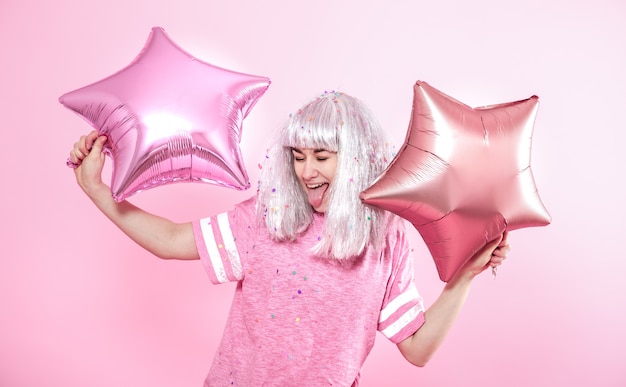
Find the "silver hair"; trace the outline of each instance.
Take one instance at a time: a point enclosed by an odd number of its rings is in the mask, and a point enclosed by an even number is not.
[[[322,149],[337,152],[337,170],[329,191],[329,204],[324,216],[324,233],[313,249],[314,255],[339,260],[346,260],[360,255],[368,243],[379,244],[383,241],[385,214],[382,210],[363,204],[358,194],[368,187],[383,171],[391,157],[391,151],[380,126],[363,102],[347,94],[333,91],[323,93],[291,115],[268,151],[260,176],[258,189],[257,214],[275,240],[292,241],[311,224],[314,211],[294,171],[292,148],[303,148]]]

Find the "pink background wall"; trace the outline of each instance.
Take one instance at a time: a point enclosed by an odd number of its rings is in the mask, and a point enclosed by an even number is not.
[[[341,89],[367,101],[399,147],[407,128],[414,81],[423,80],[473,107],[539,95],[541,104],[535,128],[532,163],[539,192],[554,219],[549,227],[517,230],[511,234],[512,253],[494,282],[488,274],[476,280],[470,297],[454,329],[434,360],[423,370],[407,364],[393,345],[380,336],[363,372],[363,386],[626,386],[626,342],[624,222],[624,197],[626,82],[626,5],[622,0],[430,1],[379,2],[358,0],[282,1],[165,1],[3,0],[0,4],[0,90],[2,199],[0,205],[0,387],[35,386],[200,386],[207,371],[224,323],[233,287],[210,285],[199,262],[161,262],[134,245],[97,212],[75,184],[73,175],[63,162],[77,137],[90,130],[87,124],[56,101],[61,94],[103,78],[126,66],[140,51],[152,26],[163,26],[172,39],[195,56],[225,68],[271,77],[273,84],[245,122],[242,148],[254,186],[268,135],[301,104],[325,89]],[[200,184],[180,184],[140,193],[130,201],[175,220],[187,220],[219,211],[251,194]],[[419,288],[429,304],[443,287],[418,234],[413,232]]]

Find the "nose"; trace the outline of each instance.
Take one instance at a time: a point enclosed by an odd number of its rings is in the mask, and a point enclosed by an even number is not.
[[[306,160],[303,167],[302,173],[302,177],[305,181],[306,180],[313,178],[317,176],[319,172],[313,160]]]

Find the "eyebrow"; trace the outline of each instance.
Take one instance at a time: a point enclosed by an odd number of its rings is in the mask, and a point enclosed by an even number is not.
[[[325,149],[323,149],[319,148],[321,149],[314,149],[314,153],[328,152],[332,152]],[[303,154],[302,150],[299,149],[294,147],[291,147],[291,150],[298,153]]]

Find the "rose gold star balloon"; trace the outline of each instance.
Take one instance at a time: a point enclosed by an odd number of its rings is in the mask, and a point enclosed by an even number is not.
[[[62,95],[59,100],[66,107],[76,112],[108,139],[104,150],[113,160],[111,191],[115,200],[120,201],[138,192],[169,183],[194,181],[210,183],[242,190],[250,186],[239,148],[243,120],[270,85],[268,78],[240,73],[217,67],[199,60],[184,51],[171,41],[161,27],[154,27],[143,49],[130,65],[103,80]]]
[[[530,166],[531,141],[539,97],[533,96],[524,100],[476,108],[472,108],[441,92],[424,82],[415,83],[412,115],[404,145],[381,176],[360,195],[363,202],[395,213],[411,222],[420,233],[432,255],[441,280],[447,282],[477,251],[504,231],[550,224],[551,218],[539,197]]]

